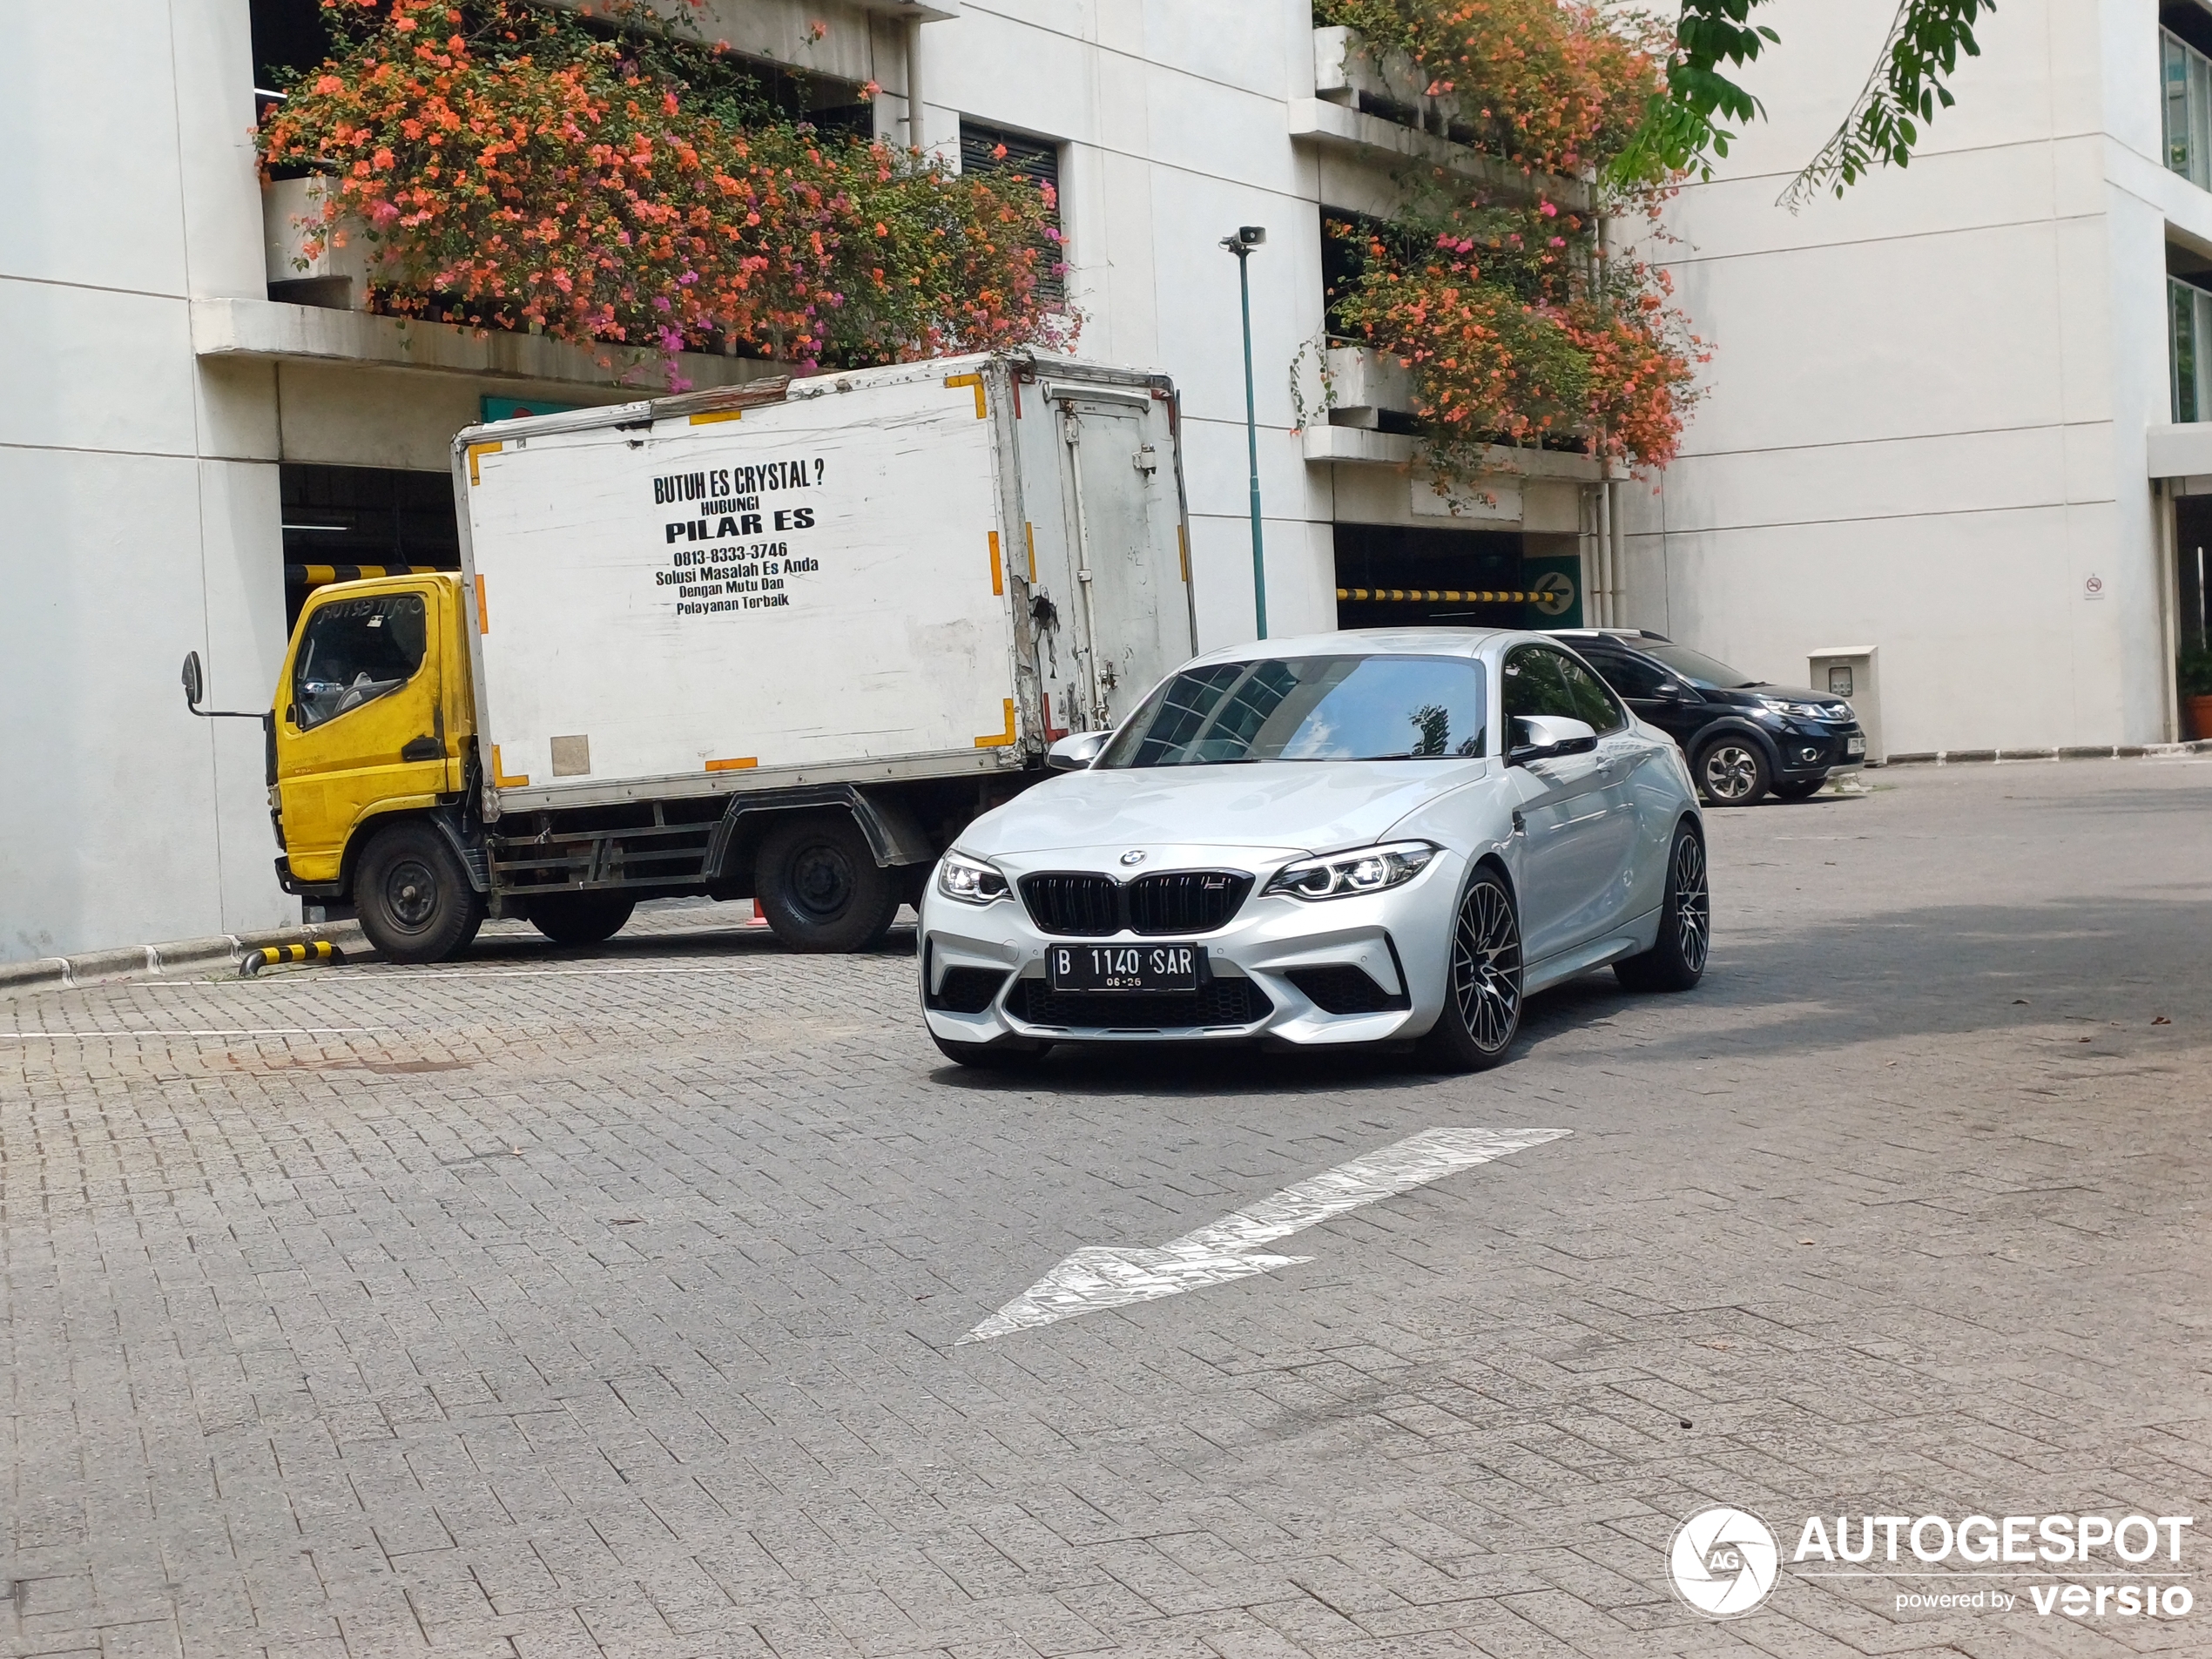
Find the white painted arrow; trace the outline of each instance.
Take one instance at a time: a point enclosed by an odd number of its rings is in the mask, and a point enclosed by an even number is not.
[[[1313,1259],[1254,1252],[1260,1247],[1368,1204],[1406,1191],[1466,1169],[1571,1134],[1565,1129],[1435,1128],[1336,1167],[1157,1248],[1088,1247],[1072,1253],[1042,1279],[957,1339],[960,1344],[986,1340],[1085,1313],[1169,1296]]]

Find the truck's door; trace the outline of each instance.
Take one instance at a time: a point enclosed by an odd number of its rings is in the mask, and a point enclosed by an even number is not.
[[[360,820],[379,808],[428,804],[448,786],[447,740],[442,711],[439,643],[447,638],[442,583],[382,584],[369,593],[341,590],[311,601],[299,625],[280,690],[277,726],[278,781],[287,857],[294,876],[307,882],[336,880],[348,835]]]
[[[1069,711],[1075,730],[1116,726],[1158,681],[1192,654],[1180,549],[1170,539],[1162,546],[1161,528],[1177,520],[1172,456],[1165,442],[1155,442],[1156,401],[1143,390],[1062,384],[1050,388],[1067,461],[1062,469],[1064,513],[1076,566],[1071,626],[1085,707]]]

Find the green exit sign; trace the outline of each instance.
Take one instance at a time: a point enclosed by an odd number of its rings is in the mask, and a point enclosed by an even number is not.
[[[481,398],[481,419],[486,423],[529,416],[568,412],[583,406],[536,400],[525,400],[485,395]]]

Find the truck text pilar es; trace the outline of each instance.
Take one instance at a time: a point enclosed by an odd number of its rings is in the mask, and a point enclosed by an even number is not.
[[[801,379],[470,428],[454,441],[462,569],[322,587],[302,610],[265,725],[280,882],[310,901],[354,907],[368,938],[390,960],[434,961],[465,950],[485,915],[523,915],[556,941],[591,943],[612,934],[645,897],[754,898],[779,938],[800,949],[854,950],[876,942],[964,825],[1041,775],[1046,746],[1066,732],[1109,728],[1194,647],[1175,391],[1164,377],[1041,356],[971,357]],[[199,662],[185,662],[187,702],[201,713]]]

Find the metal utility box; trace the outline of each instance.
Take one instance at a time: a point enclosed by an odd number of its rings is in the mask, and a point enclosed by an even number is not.
[[[1886,762],[1886,749],[1884,742],[1878,674],[1878,648],[1871,645],[1851,645],[1819,649],[1810,654],[1808,684],[1817,692],[1844,698],[1851,704],[1865,738],[1865,765],[1880,765]]]

